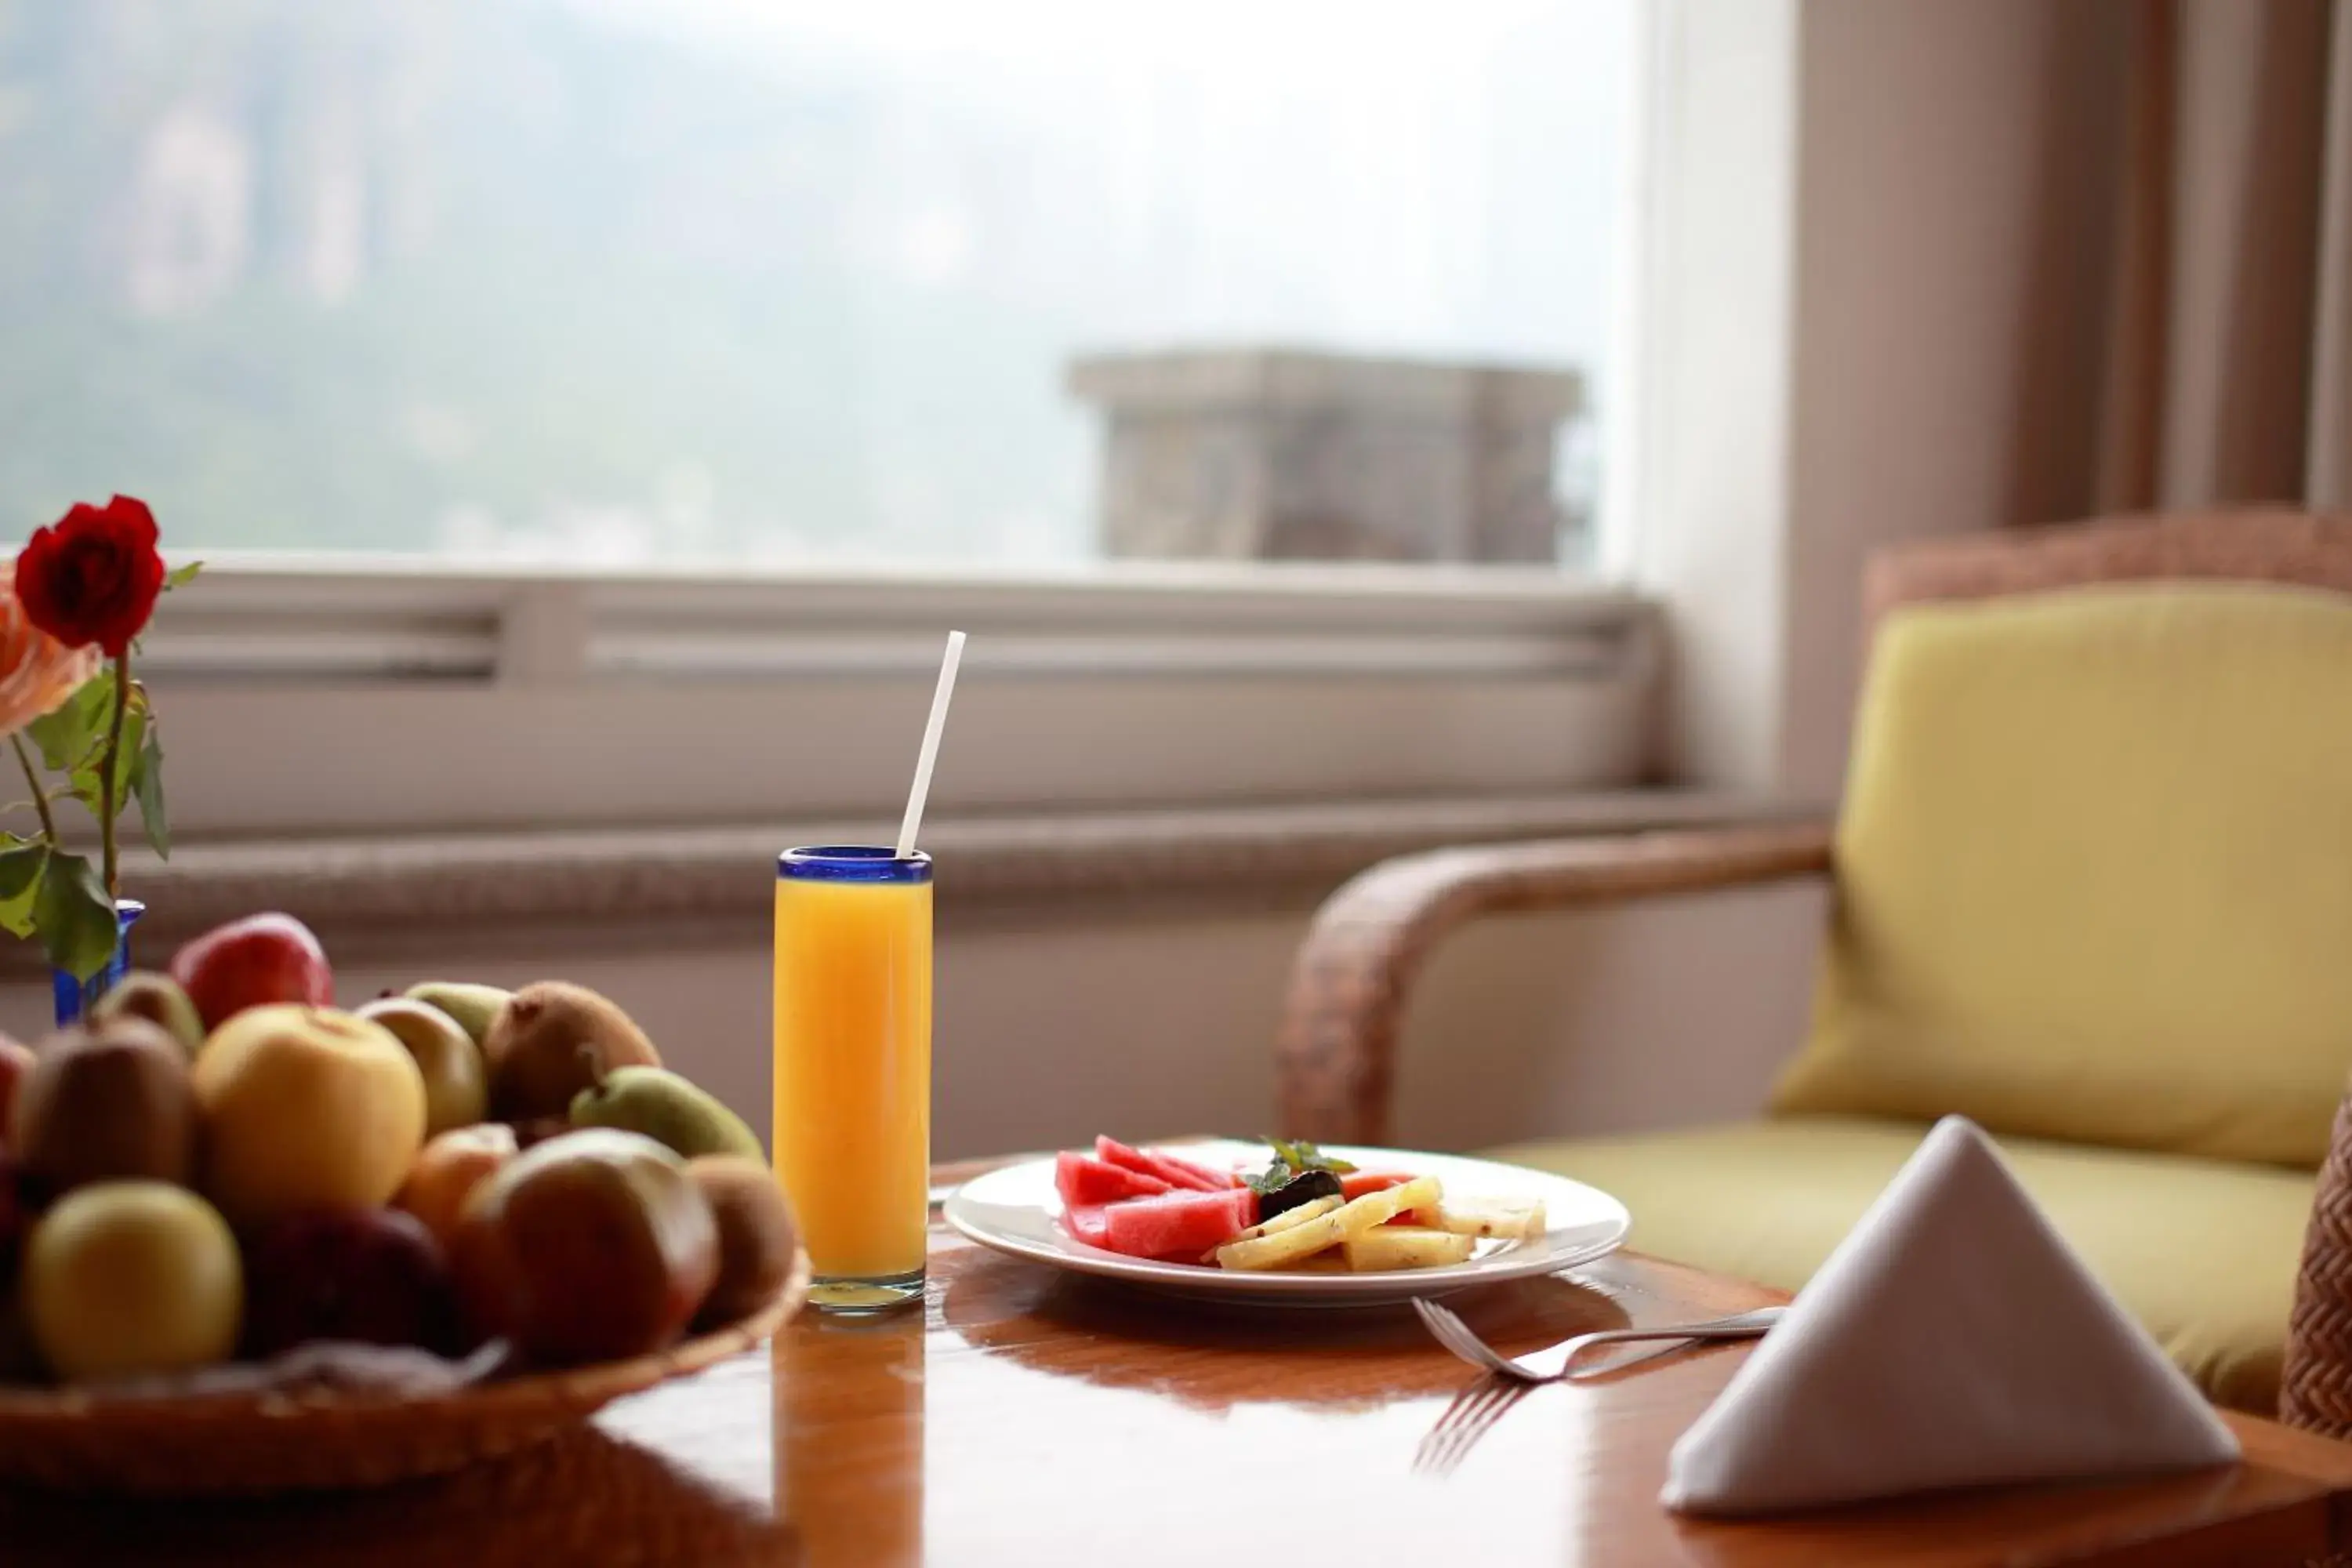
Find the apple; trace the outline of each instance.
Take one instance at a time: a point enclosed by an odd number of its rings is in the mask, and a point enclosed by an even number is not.
[[[13,1271],[18,1260],[20,1246],[31,1217],[26,1197],[21,1169],[13,1155],[0,1149],[0,1279],[5,1279]],[[5,1381],[6,1360],[5,1350],[0,1350],[0,1381]],[[5,1334],[0,1334],[0,1342],[5,1342]]]
[[[0,1033],[0,1131],[11,1125],[14,1100],[20,1085],[34,1066],[36,1058],[32,1049],[12,1037]]]
[[[772,1171],[761,1160],[728,1153],[690,1158],[686,1169],[710,1207],[718,1230],[719,1263],[717,1279],[698,1314],[698,1321],[714,1325],[743,1318],[772,1302],[792,1275],[797,1260],[800,1244],[795,1218]]]
[[[379,1025],[397,1037],[416,1062],[425,1085],[428,1136],[481,1122],[488,1110],[488,1088],[486,1067],[479,1047],[456,1020],[436,1006],[408,998],[379,998],[358,1008],[358,1016]]]
[[[11,1290],[0,1299],[0,1383],[24,1384],[43,1382],[47,1374],[39,1347],[35,1341],[23,1290]]]
[[[185,1184],[194,1171],[199,1127],[186,1053],[161,1026],[127,1014],[100,1021],[90,1029],[70,1028],[47,1037],[14,1096],[7,1140],[38,1196],[48,1197],[101,1180],[143,1178]]]
[[[322,1008],[332,1002],[332,973],[320,941],[300,921],[282,912],[265,912],[230,921],[188,942],[173,955],[169,973],[194,1002],[206,1031],[216,1030],[232,1016],[253,1007],[277,1003],[301,1003]]]
[[[424,1145],[394,1201],[397,1206],[416,1216],[446,1247],[454,1239],[466,1201],[481,1183],[509,1162],[520,1151],[515,1131],[504,1123],[486,1122],[437,1133]]]
[[[453,1350],[455,1321],[446,1265],[441,1247],[415,1216],[397,1209],[312,1211],[271,1221],[247,1237],[244,1252],[246,1301],[243,1342],[246,1354],[262,1359],[307,1342],[323,1340]]]
[[[529,1149],[576,1131],[567,1116],[543,1116],[521,1119],[507,1123],[514,1130],[520,1148]]]
[[[203,1125],[197,1185],[240,1228],[313,1209],[376,1207],[387,1202],[402,1184],[423,1142],[426,1092],[416,1062],[396,1038],[377,1024],[332,1008],[274,1004],[241,1011],[213,1033],[190,1071]]]
[[[466,1204],[451,1258],[459,1292],[474,1327],[484,1335],[504,1335],[531,1359],[552,1365],[646,1354],[670,1342],[693,1317],[718,1278],[719,1240],[711,1211],[678,1154],[641,1133],[602,1128],[578,1131],[534,1146],[482,1183]]]
[[[242,1309],[242,1271],[235,1239],[221,1215],[197,1195],[170,1183],[137,1180],[97,1183],[63,1197],[36,1226],[26,1247],[22,1288],[25,1310],[37,1346],[51,1369],[69,1382],[194,1368],[226,1360],[234,1349]]]

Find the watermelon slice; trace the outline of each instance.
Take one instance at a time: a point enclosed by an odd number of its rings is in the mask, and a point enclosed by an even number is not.
[[[1171,1191],[1171,1184],[1160,1177],[1129,1170],[1070,1150],[1056,1155],[1055,1187],[1066,1207],[1098,1205],[1134,1197],[1153,1195]]]
[[[1076,1239],[1087,1245],[1102,1247],[1107,1247],[1105,1216],[1108,1211],[1106,1205],[1066,1205],[1062,1216],[1063,1226]]]
[[[1098,1244],[1115,1252],[1135,1257],[1159,1258],[1172,1257],[1196,1258],[1238,1234],[1255,1221],[1255,1195],[1244,1189],[1222,1188],[1214,1192],[1179,1192],[1116,1204],[1101,1211],[1106,1238]]]
[[[1397,1173],[1358,1171],[1339,1177],[1343,1199],[1350,1201],[1368,1194],[1401,1184],[1412,1178],[1406,1173]]]
[[[1193,1177],[1197,1182],[1205,1184],[1205,1190],[1247,1186],[1247,1174],[1244,1172],[1208,1165],[1163,1150],[1149,1150],[1143,1152],[1147,1157]]]
[[[1227,1176],[1160,1153],[1139,1151],[1103,1135],[1097,1138],[1096,1157],[1106,1163],[1155,1177],[1173,1188],[1223,1192],[1233,1190]]]

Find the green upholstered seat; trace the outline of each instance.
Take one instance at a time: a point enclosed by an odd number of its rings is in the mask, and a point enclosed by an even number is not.
[[[1809,1044],[1780,1078],[1774,1110],[1922,1121],[1962,1113],[1993,1132],[2316,1169],[2352,1063],[2352,596],[2252,584],[2117,585],[1900,610],[1880,627],[1861,704],[1835,846],[1837,897]]]

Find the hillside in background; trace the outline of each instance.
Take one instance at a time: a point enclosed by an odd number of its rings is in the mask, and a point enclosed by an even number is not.
[[[177,542],[210,546],[448,550],[581,558],[887,556],[1063,560],[1089,552],[1090,424],[1060,393],[1062,358],[1103,338],[1161,330],[1192,277],[1240,278],[1302,319],[1332,291],[1328,257],[1203,252],[1198,208],[1219,193],[1121,80],[1084,83],[1046,112],[1013,88],[959,89],[768,52],[754,61],[545,0],[0,0],[0,518],[20,531],[77,498],[121,489],[154,500]],[[1531,316],[1525,350],[1557,353],[1563,334]],[[1470,276],[1454,288],[1484,300],[1496,281]],[[1368,275],[1388,247],[1357,245]]]
[[[864,469],[894,455],[866,447],[854,391],[860,377],[914,378],[984,348],[996,317],[807,240],[846,230],[877,118],[824,84],[733,72],[543,5],[41,3],[0,3],[0,517],[41,519],[72,497],[117,487],[167,500],[175,538],[213,545],[434,548],[541,527],[568,546],[633,556],[649,542],[738,554],[761,535],[817,548],[924,521],[877,514]],[[1005,470],[998,456],[1037,453],[1036,425],[1068,426],[1046,363],[1026,405],[963,405],[925,436],[934,484],[1011,509],[1054,486],[1052,472]]]

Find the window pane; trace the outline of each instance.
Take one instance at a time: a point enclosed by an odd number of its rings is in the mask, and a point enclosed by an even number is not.
[[[1635,26],[1631,0],[1192,0],[1179,6],[1005,0],[0,0],[0,508],[19,530],[117,489],[150,499],[177,546],[394,550],[519,560],[1066,563],[1119,553],[1552,558],[1557,532],[1574,554],[1604,445],[1596,416],[1627,181]],[[1465,379],[1429,365],[1574,373]]]

